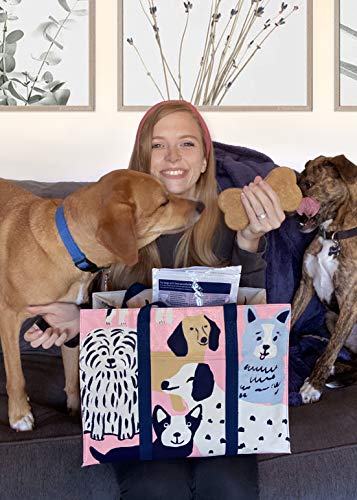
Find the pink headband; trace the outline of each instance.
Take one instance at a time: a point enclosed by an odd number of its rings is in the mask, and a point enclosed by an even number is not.
[[[195,106],[188,102],[183,100],[170,100],[166,101],[162,101],[150,107],[141,120],[137,130],[136,139],[135,141],[138,146],[139,142],[139,138],[144,124],[146,120],[151,114],[157,108],[165,103],[184,103],[198,118],[204,133],[205,144],[206,148],[207,156],[208,157],[210,152],[212,143],[210,134],[207,126],[202,116],[199,112]]]

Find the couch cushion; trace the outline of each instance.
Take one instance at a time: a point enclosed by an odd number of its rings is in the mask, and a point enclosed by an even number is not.
[[[27,386],[36,422],[36,428],[33,432],[17,433],[9,428],[7,418],[7,399],[5,389],[5,376],[3,362],[0,357],[0,491],[11,491],[15,494],[9,498],[25,498],[68,498],[64,496],[53,497],[50,492],[53,484],[65,484],[69,491],[73,488],[73,498],[95,498],[91,493],[86,497],[84,491],[90,492],[88,484],[101,499],[118,498],[117,485],[110,467],[102,466],[81,468],[81,427],[79,421],[68,416],[65,405],[63,369],[61,359],[45,355],[27,354],[22,359]],[[290,409],[290,423],[292,455],[259,455],[260,495],[262,500],[291,499],[331,500],[346,498],[356,498],[357,484],[356,468],[357,464],[357,385],[337,390],[327,389],[319,403]],[[14,482],[9,475],[15,470],[18,478],[33,489],[33,496],[27,496],[21,486],[14,492]],[[53,479],[53,473],[60,474]],[[34,483],[28,478],[36,478]]]
[[[285,499],[324,500],[349,499],[357,498],[357,389],[357,384],[349,387],[340,389],[326,389],[320,401],[316,403],[290,409],[291,455],[259,455],[260,490],[261,500],[275,500],[281,496],[283,490]]]
[[[7,413],[7,398],[5,390],[5,376],[3,360],[0,356],[0,498],[15,500],[62,500],[66,499],[87,500],[113,500],[119,498],[119,487],[110,465],[82,468],[82,437],[80,419],[71,417],[67,415],[63,389],[64,381],[62,362],[60,358],[44,355],[22,355],[22,363],[28,392],[30,396],[32,409],[35,417],[36,427],[32,432],[16,432],[9,428]]]
[[[45,198],[57,198],[61,199],[66,197],[74,191],[79,188],[91,184],[88,182],[67,182],[63,181],[57,182],[44,182],[29,180],[9,180],[12,182],[29,191],[38,196]]]

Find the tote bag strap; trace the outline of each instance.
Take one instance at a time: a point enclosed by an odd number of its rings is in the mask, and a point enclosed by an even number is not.
[[[138,400],[139,422],[140,456],[140,460],[152,460],[152,412],[151,389],[151,375],[150,344],[150,326],[151,308],[155,305],[162,307],[167,307],[165,303],[159,302],[144,306],[140,309],[137,320],[137,346],[138,368]]]
[[[138,397],[140,444],[140,460],[152,460],[152,416],[151,383],[150,340],[150,325],[151,309],[154,304],[150,304],[141,308],[139,312],[137,321],[138,343],[137,347],[138,351]],[[223,306],[224,310],[225,333],[226,337],[226,440],[226,455],[236,455],[238,447],[238,389],[239,385],[238,374],[238,350],[237,327],[237,308],[236,304],[227,304]],[[160,306],[165,305],[160,302]]]
[[[238,450],[238,393],[239,381],[238,358],[237,314],[237,304],[227,304],[223,306],[224,312],[225,332],[226,354],[226,391],[225,395],[226,425],[226,455],[236,455]]]

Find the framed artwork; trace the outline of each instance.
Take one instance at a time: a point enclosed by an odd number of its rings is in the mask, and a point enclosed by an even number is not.
[[[357,111],[357,12],[355,0],[335,0],[335,110]]]
[[[20,0],[0,0],[0,111],[53,111],[94,110],[94,55],[95,33],[95,0],[38,0],[34,1]]]
[[[118,0],[119,18],[119,51],[118,101],[120,110],[142,110],[162,100],[175,99],[186,99],[203,110],[238,110],[257,111],[312,110],[312,1],[250,0],[193,0],[189,1],[165,0]]]

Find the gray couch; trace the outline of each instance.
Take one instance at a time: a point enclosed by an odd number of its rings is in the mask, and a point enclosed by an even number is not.
[[[82,500],[108,500],[120,498],[118,485],[110,465],[81,468],[81,426],[79,421],[68,416],[66,412],[62,363],[57,351],[32,350],[23,340],[21,344],[23,366],[29,395],[37,425],[33,432],[17,433],[8,427],[4,364],[0,352],[0,500],[62,500],[67,499]],[[266,455],[259,457],[260,495],[261,500],[292,499],[330,500],[345,499],[357,499],[357,385],[336,390],[327,389],[319,403],[290,409],[290,423],[292,455]],[[23,186],[36,193],[48,197],[63,197],[81,184],[75,183],[56,183],[52,184],[29,182],[21,182]]]

